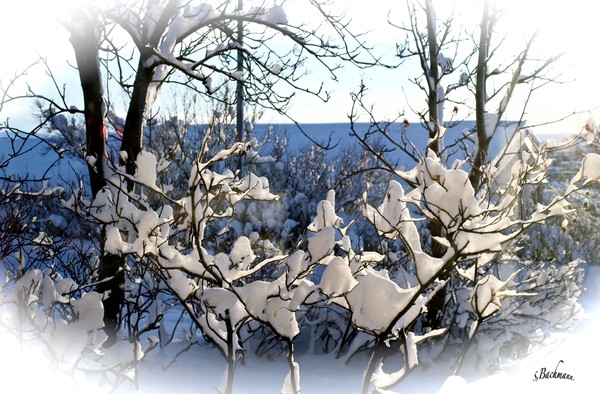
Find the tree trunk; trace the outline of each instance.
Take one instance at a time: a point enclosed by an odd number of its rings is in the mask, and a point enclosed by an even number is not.
[[[438,87],[440,80],[439,70],[438,66],[439,50],[437,40],[437,32],[435,14],[431,0],[427,0],[426,4],[428,45],[429,49],[429,79],[428,84],[429,90],[428,95],[429,127],[428,127],[430,139],[438,138],[440,130],[440,114],[438,112],[438,103],[439,99],[438,92]],[[440,154],[441,141],[436,141],[428,147],[437,155]]]
[[[438,67],[439,51],[437,40],[437,31],[435,18],[435,14],[431,0],[426,0],[427,27],[429,54],[429,77],[428,106],[430,127],[428,127],[430,140],[439,137],[442,115],[438,110],[438,106],[440,98],[438,94],[438,88],[440,80],[440,71]],[[440,326],[445,302],[445,291],[440,291],[434,295],[428,304],[428,310],[425,321],[434,329]],[[442,257],[445,252],[445,247],[433,240],[434,236],[443,236],[443,228],[441,224],[433,219],[428,222],[428,228],[431,236],[431,255],[434,257]],[[438,140],[429,145],[429,149],[439,156],[441,152],[442,141]]]
[[[86,156],[95,158],[93,164],[87,163],[90,180],[90,185],[93,198],[106,184],[104,169],[106,162],[106,148],[107,132],[104,120],[107,111],[104,99],[104,93],[98,53],[98,44],[96,34],[96,21],[82,16],[80,20],[85,22],[83,28],[72,31],[71,42],[74,49],[82,89],[84,104],[84,113],[86,132]],[[105,331],[108,337],[105,346],[110,346],[115,342],[120,320],[120,310],[124,297],[124,274],[122,257],[104,253],[104,243],[105,231],[104,226],[101,230],[101,254],[98,277],[101,283],[94,289],[100,293],[107,293],[107,297],[103,301]]]
[[[438,87],[440,80],[440,71],[438,67],[439,51],[437,40],[435,14],[431,0],[427,0],[426,3],[428,46],[429,50],[429,75],[425,75],[429,78],[428,87],[429,87],[428,96],[428,103],[429,121],[430,125],[428,127],[430,139],[438,138],[440,130],[440,122],[441,114],[438,113],[438,104],[439,99],[438,92]],[[428,227],[432,236],[442,236],[442,225],[436,221],[432,220],[428,223]],[[433,257],[441,257],[445,251],[442,246],[435,242],[431,242],[431,253]],[[438,156],[441,152],[441,141],[437,140],[428,147]]]
[[[244,140],[244,102],[243,83],[239,76],[236,85],[236,126],[237,142],[240,142]],[[237,43],[239,47],[237,51],[237,71],[241,74],[244,70],[244,66],[243,39],[244,34],[243,27],[243,23],[240,19],[237,26]],[[243,8],[243,0],[238,0],[238,10],[241,12]]]
[[[136,168],[135,161],[143,146],[143,130],[146,124],[146,116],[148,95],[154,74],[154,68],[144,67],[145,57],[141,57],[139,62],[130,103],[127,114],[123,131],[122,143],[120,150],[127,153],[127,159],[120,164],[125,164],[127,174],[134,175]]]
[[[105,111],[104,94],[99,65],[98,49],[95,31],[95,24],[92,20],[87,22],[83,29],[72,33],[71,40],[75,53],[84,100],[84,113],[86,132],[86,155],[96,158],[93,165],[87,164],[92,192],[94,198],[99,190],[106,185],[104,174],[106,135],[104,120]]]
[[[149,59],[155,55],[151,48],[159,47],[159,42],[179,4],[177,0],[170,0],[160,18],[156,23],[152,36],[148,37],[148,45],[140,49],[140,56],[130,102],[123,129],[123,135],[120,149],[128,155],[124,160],[120,158],[120,164],[125,166],[126,173],[133,176],[136,171],[136,160],[143,147],[143,133],[150,110],[148,102],[152,84],[156,84],[155,89],[158,90],[162,81],[154,81],[156,65],[148,65]],[[120,313],[125,300],[125,257],[107,255],[101,260],[100,279],[113,278],[97,288],[110,291],[110,295],[105,301],[105,323],[109,329],[113,328],[117,331],[120,324]],[[133,183],[128,181],[127,186],[128,190],[133,190]],[[147,16],[154,2],[148,2]]]
[[[486,129],[485,118],[487,67],[487,63],[490,34],[490,14],[489,1],[485,0],[480,35],[476,81],[476,90],[475,94],[476,106],[476,123],[477,147],[469,179],[471,184],[476,192],[480,187],[482,176],[482,170],[487,158],[489,148],[490,138]]]
[[[125,256],[107,254],[103,251],[99,268],[99,279],[101,283],[97,286],[96,291],[103,293],[107,292],[108,296],[103,300],[105,331],[108,336],[105,346],[111,346],[116,340],[116,335],[120,327],[121,319],[121,311],[125,301]],[[134,175],[136,168],[135,161],[142,148],[142,138],[145,119],[146,100],[153,71],[140,67],[137,76],[123,131],[121,150],[127,152],[127,159],[120,164],[125,165],[127,174]],[[106,236],[103,228],[102,239]],[[128,188],[132,189],[132,184],[128,184]]]
[[[108,337],[104,345],[106,347],[112,346],[116,341],[118,331],[119,331],[121,319],[121,309],[125,299],[124,289],[125,281],[125,260],[123,256],[108,254],[103,251],[99,265],[98,277],[101,282],[96,286],[96,291],[100,293],[105,293],[108,295],[103,299],[104,315],[104,322],[105,326],[104,330]],[[102,240],[106,236],[103,228],[102,235]]]

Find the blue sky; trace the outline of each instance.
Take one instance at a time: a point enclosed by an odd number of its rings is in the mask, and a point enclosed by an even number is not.
[[[600,62],[600,55],[597,48],[600,34],[596,27],[597,16],[600,12],[600,4],[589,0],[556,1],[526,0],[504,0],[496,2],[505,8],[503,17],[499,24],[500,33],[508,33],[510,40],[507,46],[511,50],[522,49],[524,41],[534,30],[538,32],[534,53],[541,58],[546,58],[560,53],[564,54],[555,67],[556,72],[562,74],[560,78],[564,83],[549,85],[533,97],[528,106],[526,118],[532,124],[543,123],[563,117],[575,111],[583,113],[573,116],[568,123],[546,127],[548,132],[561,131],[567,128],[576,131],[590,116],[590,110],[600,106],[600,78],[595,70]],[[396,70],[375,69],[362,71],[348,67],[339,74],[340,84],[331,84],[336,93],[333,103],[323,104],[307,99],[297,100],[291,112],[301,114],[308,109],[315,119],[345,119],[351,104],[348,94],[357,88],[361,78],[365,79],[369,87],[371,101],[375,104],[378,116],[383,119],[399,113],[406,113],[411,117],[410,107],[425,106],[425,97],[407,80],[420,74],[419,68],[413,63],[408,62]],[[372,0],[343,2],[338,0],[335,5],[348,8],[348,12],[353,15],[354,28],[358,31],[371,31],[367,36],[377,52],[384,55],[393,50],[395,42],[403,35],[386,23],[389,14],[392,21],[397,22],[405,18],[406,8],[403,1]],[[458,21],[475,27],[480,14],[481,0],[457,0],[455,15]],[[526,91],[522,90],[514,100],[507,116],[519,117]],[[452,11],[453,1],[437,1],[439,18]],[[595,117],[598,111],[592,111]]]
[[[513,37],[515,49],[521,45],[523,35],[537,29],[540,34],[537,47],[540,56],[549,56],[562,52],[566,53],[559,66],[565,73],[562,80],[571,82],[546,88],[540,95],[531,101],[526,118],[532,123],[545,122],[572,112],[590,109],[600,105],[600,84],[596,72],[600,58],[597,48],[600,34],[596,29],[596,20],[600,6],[596,2],[587,0],[555,1],[521,0],[505,0],[498,2],[507,8],[501,27]],[[362,70],[347,66],[337,74],[339,82],[335,83],[319,69],[310,70],[306,83],[317,84],[324,81],[333,94],[331,101],[326,104],[311,96],[299,95],[290,105],[290,115],[299,121],[317,123],[346,121],[351,107],[350,93],[356,91],[364,78],[369,88],[368,100],[374,104],[378,119],[390,119],[403,112],[410,118],[415,118],[410,109],[422,107],[426,99],[409,83],[409,78],[419,75],[418,66],[406,64],[395,70],[376,69]],[[75,98],[78,93],[77,80],[65,61],[73,57],[67,33],[54,21],[68,6],[82,1],[68,0],[45,1],[41,0],[24,0],[20,2],[3,2],[0,6],[0,38],[5,60],[0,65],[0,78],[4,81],[35,58],[38,53],[46,57],[60,80],[67,83],[68,90]],[[405,2],[383,0],[334,0],[331,6],[334,11],[346,10],[351,19],[354,31],[369,32],[366,37],[377,53],[392,59],[394,47],[401,34],[386,23],[389,14],[391,19],[399,23],[406,14]],[[479,0],[457,0],[457,19],[469,23],[479,17]],[[298,1],[289,1],[284,5],[291,23],[307,21],[312,17]],[[42,72],[32,72],[28,77],[29,85],[51,92]],[[590,115],[585,112],[573,117],[571,123],[560,128],[578,128]],[[8,108],[13,118],[25,117],[29,109],[22,107]],[[279,115],[267,112],[262,122],[281,122],[287,120]],[[438,17],[449,11],[449,1],[439,1]],[[515,109],[508,115],[513,117],[520,113],[520,106],[515,104]]]

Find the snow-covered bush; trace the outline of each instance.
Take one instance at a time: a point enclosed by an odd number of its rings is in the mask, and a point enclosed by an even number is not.
[[[475,194],[466,171],[458,167],[447,168],[434,153],[420,160],[413,169],[399,170],[382,197],[363,191],[361,213],[380,238],[403,246],[403,250],[386,247],[377,250],[361,249],[352,226],[346,228],[336,207],[336,193],[331,191],[314,208],[305,236],[290,253],[269,246],[272,240],[267,233],[250,232],[247,236],[235,226],[241,215],[263,219],[272,216],[280,196],[273,194],[266,178],[247,171],[232,172],[220,164],[226,160],[249,159],[248,145],[241,142],[211,154],[208,147],[211,134],[206,133],[198,157],[192,161],[186,191],[174,192],[160,177],[168,163],[144,150],[138,157],[136,174],[128,175],[121,166],[110,169],[108,184],[92,201],[76,190],[62,205],[88,220],[105,226],[104,251],[126,258],[126,291],[122,339],[109,349],[102,349],[101,300],[108,295],[90,292],[96,274],[90,269],[82,275],[60,271],[71,263],[51,258],[60,238],[48,232],[36,234],[37,249],[45,252],[34,255],[49,269],[33,267],[12,275],[3,294],[5,307],[13,312],[18,304],[24,312],[18,320],[31,336],[72,335],[81,339],[66,361],[53,359],[65,368],[85,368],[90,363],[120,379],[135,378],[135,368],[148,349],[156,345],[167,346],[173,337],[164,318],[176,300],[194,327],[187,341],[193,342],[197,331],[220,349],[228,364],[221,389],[230,393],[236,364],[248,346],[248,337],[269,331],[288,351],[290,374],[284,380],[285,391],[298,392],[300,367],[294,359],[294,348],[302,331],[308,334],[309,348],[351,356],[357,348],[372,351],[362,390],[391,388],[421,361],[431,362],[446,342],[458,347],[467,340],[459,360],[474,356],[468,347],[482,349],[492,358],[513,356],[522,353],[536,340],[537,328],[562,327],[577,310],[576,298],[579,292],[580,261],[560,262],[529,261],[518,255],[520,236],[534,225],[571,211],[563,195],[557,195],[524,216],[519,209],[524,185],[541,183],[549,166],[543,151],[529,153],[513,165],[508,182]],[[448,311],[439,327],[426,326],[423,319],[432,297],[442,289],[448,289]],[[592,153],[585,158],[583,168],[566,187],[568,195],[574,193],[585,178],[594,179],[598,175],[584,165],[597,159]],[[443,236],[428,241],[418,223],[434,220],[443,225]],[[383,367],[384,356],[392,349],[404,359],[404,366],[393,374]],[[426,248],[434,241],[446,248],[443,257],[434,257]],[[48,301],[43,294],[68,282],[74,285],[69,291],[52,291],[54,301]],[[95,260],[96,251],[81,253],[81,259]],[[85,305],[89,314],[82,315],[77,305]],[[542,318],[533,326],[530,321],[539,314]],[[486,170],[491,174],[498,169],[491,165]],[[124,363],[115,362],[126,354]],[[512,256],[506,251],[516,247]]]
[[[453,282],[466,284],[466,293],[453,286],[448,294],[452,297],[459,297],[457,313],[465,317],[459,319],[468,334],[463,354],[467,352],[477,330],[495,318],[490,332],[502,326],[500,317],[518,315],[531,316],[544,311],[548,325],[557,327],[577,312],[576,298],[580,290],[579,260],[554,270],[543,263],[522,263],[522,267],[508,264],[497,257],[528,228],[549,218],[570,212],[569,204],[560,193],[546,205],[538,204],[535,211],[523,219],[515,208],[522,197],[523,186],[542,181],[549,165],[541,150],[523,155],[524,159],[513,164],[509,183],[477,195],[469,182],[468,173],[459,168],[446,168],[432,151],[411,170],[396,172],[402,182],[391,181],[387,193],[380,205],[371,205],[365,194],[363,214],[375,227],[381,237],[400,240],[411,257],[411,268],[402,270],[402,278],[392,278],[386,271],[375,269],[378,262],[390,257],[376,254],[370,258],[375,268],[356,266],[348,272],[356,282],[338,293],[345,296],[337,302],[350,310],[352,324],[375,337],[376,343],[365,377],[363,393],[372,385],[378,389],[389,389],[418,363],[417,343],[429,337],[443,334],[448,327],[426,327],[416,324],[427,310],[428,302],[455,277],[461,279]],[[432,240],[443,246],[446,252],[440,257],[435,257],[424,250],[417,223],[432,220],[441,224],[443,236]],[[394,374],[382,372],[383,350],[390,342],[399,343],[405,362],[403,368]],[[541,280],[540,271],[553,278],[545,282]],[[353,251],[342,248],[350,257],[351,268]],[[540,282],[532,286],[531,277],[540,278]],[[331,264],[323,274],[323,281],[332,268]],[[569,195],[575,188],[571,187],[562,193]],[[392,300],[383,306],[380,299]],[[536,333],[538,327],[524,329]],[[491,165],[487,171],[497,171]]]
[[[582,260],[577,259],[565,264],[557,261],[526,261],[516,258],[497,261],[489,270],[497,271],[500,278],[506,278],[510,272],[519,273],[506,285],[506,290],[514,292],[514,296],[502,300],[498,312],[492,316],[479,328],[475,341],[477,350],[470,354],[472,362],[478,369],[489,372],[501,368],[502,359],[515,359],[525,356],[535,347],[542,344],[552,329],[568,329],[573,327],[581,311],[578,299],[581,293],[584,270]]]
[[[268,180],[251,173],[218,170],[220,161],[245,155],[248,144],[238,143],[213,154],[208,153],[209,132],[190,171],[187,195],[171,197],[172,190],[160,183],[160,160],[148,152],[140,153],[137,173],[129,177],[121,167],[115,169],[106,186],[93,201],[71,198],[65,205],[106,226],[105,251],[128,257],[127,326],[138,344],[141,333],[159,328],[166,309],[165,297],[177,299],[198,331],[221,350],[228,365],[221,390],[231,392],[234,371],[248,336],[257,333],[256,324],[266,327],[289,348],[290,374],[286,384],[292,391],[298,384],[299,369],[293,358],[294,343],[304,326],[311,331],[310,347],[351,353],[358,348],[372,348],[373,355],[366,372],[363,390],[391,388],[419,363],[419,352],[431,337],[466,338],[460,364],[472,343],[479,347],[494,342],[494,353],[489,347],[487,354],[512,355],[522,352],[512,339],[534,342],[527,335],[538,331],[522,324],[507,337],[505,330],[499,338],[498,330],[506,324],[525,321],[535,314],[544,312],[548,326],[560,327],[577,309],[579,261],[564,268],[546,263],[506,259],[506,248],[519,240],[523,231],[542,221],[571,211],[561,194],[523,219],[515,209],[523,195],[523,185],[542,181],[548,166],[542,152],[528,154],[526,159],[515,163],[508,183],[481,195],[475,193],[468,180],[468,173],[458,167],[446,168],[432,152],[412,169],[396,172],[401,181],[391,181],[379,204],[371,204],[372,197],[365,190],[361,215],[372,224],[379,237],[403,244],[405,252],[354,251],[356,243],[336,212],[335,192],[331,191],[317,205],[307,229],[308,236],[291,255],[265,246],[271,241],[252,231],[247,237],[236,225],[239,213],[259,217],[259,213],[248,214],[255,204],[262,204],[262,218],[269,216],[269,203],[276,209],[278,196],[271,193]],[[423,317],[433,296],[444,288],[450,289],[449,311],[442,327],[425,326]],[[444,236],[433,239],[447,250],[441,258],[427,252],[418,223],[432,219],[442,224]],[[385,348],[398,345],[405,361],[403,368],[391,375],[381,369]],[[430,345],[424,359],[435,359],[435,346]],[[131,191],[123,190],[126,179],[136,183]],[[541,282],[539,272],[545,272],[549,279]],[[328,327],[325,336],[319,328]]]
[[[277,196],[270,193],[268,181],[251,173],[240,175],[227,170],[220,172],[215,171],[221,161],[247,155],[248,144],[238,143],[211,156],[208,148],[211,134],[206,133],[199,156],[194,160],[190,173],[187,194],[177,200],[170,197],[171,190],[160,184],[156,171],[161,169],[159,161],[150,152],[142,152],[137,159],[137,171],[133,177],[128,176],[122,168],[117,168],[108,180],[109,185],[99,192],[93,201],[71,197],[64,205],[105,226],[105,251],[113,255],[129,255],[127,271],[134,275],[125,291],[130,306],[134,301],[133,314],[128,312],[128,327],[139,330],[133,335],[136,340],[140,333],[158,326],[165,311],[159,295],[165,291],[179,301],[202,334],[221,349],[229,365],[222,390],[230,393],[233,380],[233,371],[240,353],[239,331],[248,320],[256,320],[268,326],[291,343],[299,331],[294,312],[312,292],[310,282],[306,279],[291,278],[287,284],[284,266],[272,272],[277,277],[272,281],[256,280],[256,273],[283,260],[286,256],[257,256],[252,248],[261,241],[256,237],[239,236],[228,248],[226,242],[219,244],[212,238],[206,238],[207,231],[221,225],[221,230],[214,236],[227,238],[228,222],[234,215],[237,205],[244,201],[276,200]],[[132,191],[122,190],[128,179],[136,184]],[[155,201],[163,201],[162,205],[150,205],[149,197],[152,193]],[[141,295],[137,284],[144,284],[146,290]]]

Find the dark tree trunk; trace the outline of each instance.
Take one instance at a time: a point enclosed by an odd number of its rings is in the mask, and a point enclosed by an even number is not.
[[[85,105],[84,113],[86,126],[86,155],[96,158],[93,164],[88,166],[93,197],[106,185],[104,170],[106,162],[106,130],[104,122],[106,111],[99,59],[99,40],[97,36],[98,20],[83,13],[73,18],[84,28],[71,29],[71,41],[74,49],[81,82]],[[147,44],[137,46],[140,51],[140,60],[138,66],[131,99],[123,131],[121,150],[127,152],[127,158],[122,161],[129,175],[133,175],[136,170],[135,160],[142,149],[143,130],[146,124],[148,96],[154,75],[155,66],[147,66],[146,61],[154,54],[151,48],[157,47],[172,18],[176,14],[179,1],[169,0],[151,36],[147,38]],[[102,255],[99,265],[99,279],[101,283],[96,287],[96,291],[108,294],[103,302],[105,314],[104,319],[106,332],[109,337],[105,345],[109,346],[115,342],[121,319],[121,310],[125,300],[124,286],[125,282],[125,258],[121,256],[106,254],[103,247],[106,229],[102,228],[101,235]],[[154,2],[149,2],[148,7],[152,6]],[[134,187],[130,182],[128,189]],[[156,81],[159,85],[162,81]]]
[[[439,51],[437,40],[436,22],[432,17],[434,14],[431,0],[427,0],[426,4],[428,45],[429,49],[429,79],[428,106],[430,127],[428,127],[429,131],[429,136],[431,139],[439,137],[440,125],[440,115],[438,112],[439,97],[437,88],[440,81],[440,75],[438,67]],[[428,147],[433,150],[438,156],[440,153],[440,141],[436,141]]]
[[[88,170],[93,198],[106,184],[104,169],[106,162],[106,146],[107,132],[105,124],[106,107],[98,54],[98,44],[96,34],[96,20],[87,20],[83,28],[72,32],[71,41],[75,54],[83,94],[86,135],[86,155],[95,158],[93,164],[88,163]],[[107,297],[103,300],[105,331],[108,337],[105,345],[110,346],[115,342],[120,320],[120,310],[124,297],[124,274],[122,257],[104,253],[103,247],[105,232],[102,227],[100,242],[102,246],[98,277],[101,283],[94,289],[100,293],[106,293]]]
[[[169,0],[165,8],[156,24],[151,36],[146,37],[147,41],[145,45],[138,46],[140,53],[134,84],[123,131],[123,138],[120,150],[126,152],[127,158],[123,164],[125,164],[127,174],[134,175],[136,168],[135,161],[143,146],[143,132],[146,122],[148,114],[146,113],[152,108],[147,108],[149,92],[152,82],[157,83],[156,90],[158,90],[163,81],[154,81],[156,66],[153,64],[148,65],[149,60],[155,55],[153,48],[159,47],[160,40],[167,28],[172,18],[176,13],[179,2],[176,0]],[[147,13],[150,13],[150,9],[152,2],[147,3],[148,8]]]
[[[95,25],[91,20],[83,29],[72,34],[71,41],[75,53],[84,100],[84,114],[86,130],[86,155],[94,157],[95,161],[93,166],[88,162],[88,169],[92,194],[95,197],[99,190],[103,188],[106,184],[104,173],[106,138],[106,133],[104,121],[104,113],[105,109],[103,85],[102,84],[95,30]]]
[[[105,331],[108,337],[104,345],[106,347],[111,346],[115,343],[121,320],[121,309],[125,299],[124,287],[125,281],[125,260],[123,256],[104,253],[100,260],[98,277],[101,282],[96,287],[96,292],[108,294],[103,301]],[[103,228],[102,235],[104,239],[105,232]]]
[[[135,161],[143,146],[143,130],[146,124],[146,115],[148,95],[154,74],[154,68],[145,67],[144,64],[146,58],[142,57],[139,62],[130,103],[127,114],[123,131],[123,137],[121,147],[121,151],[126,152],[127,158],[123,164],[125,164],[127,174],[134,175],[136,168]]]

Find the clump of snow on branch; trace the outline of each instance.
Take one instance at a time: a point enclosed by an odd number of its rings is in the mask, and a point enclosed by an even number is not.
[[[593,153],[587,153],[582,162],[581,166],[578,172],[572,179],[567,189],[567,193],[573,192],[576,188],[575,184],[585,178],[584,185],[592,181],[596,180],[600,178],[600,155]]]
[[[598,133],[599,129],[597,122],[594,116],[590,115],[585,124],[584,129],[586,133],[586,140],[588,144],[589,144],[593,143]]]

